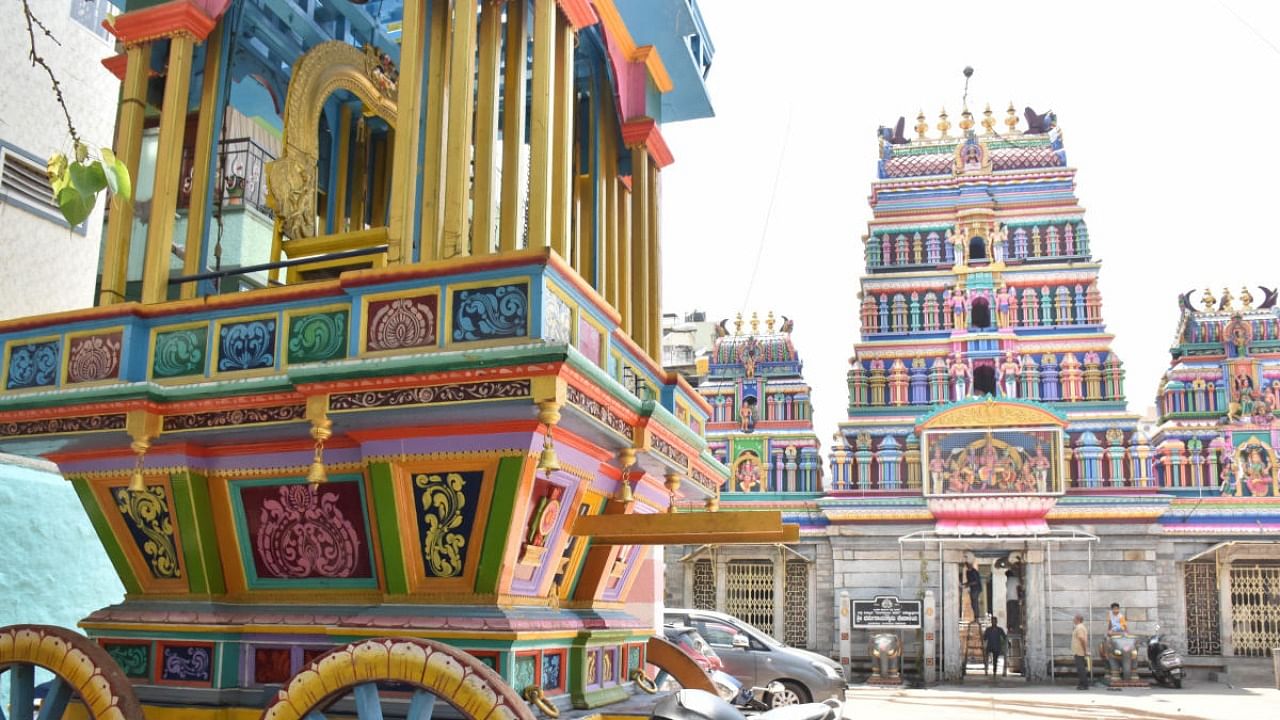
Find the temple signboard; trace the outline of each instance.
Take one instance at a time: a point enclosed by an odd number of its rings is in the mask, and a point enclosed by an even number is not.
[[[921,628],[922,613],[920,600],[900,600],[895,596],[877,596],[869,600],[852,599],[853,615],[852,627],[857,628]]]

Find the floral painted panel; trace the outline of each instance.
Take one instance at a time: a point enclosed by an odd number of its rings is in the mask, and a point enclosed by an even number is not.
[[[346,357],[349,322],[349,312],[344,310],[295,316],[290,320],[288,334],[287,359],[290,364],[297,363],[316,362]]]
[[[590,322],[580,313],[578,323],[577,350],[592,362],[598,365],[602,364],[602,337],[598,328]]]
[[[122,330],[76,337],[69,340],[67,346],[67,374],[66,381],[70,384],[115,379],[119,377],[122,352]]]
[[[253,683],[258,684],[286,684],[292,675],[292,654],[290,648],[284,647],[258,647],[253,649]]]
[[[543,321],[543,337],[547,342],[569,344],[571,339],[572,308],[556,292],[546,291],[546,306]]]
[[[483,471],[420,473],[412,475],[413,492],[424,572],[428,578],[453,578],[462,576],[471,542],[471,535],[484,477]]]
[[[162,379],[204,374],[208,340],[208,330],[207,326],[156,332],[151,373],[153,378]]]
[[[542,655],[542,688],[545,690],[553,690],[562,688],[562,669],[564,657],[562,653],[549,652]]]
[[[211,685],[213,668],[213,647],[208,645],[190,645],[162,644],[158,679],[162,682],[203,685]]]
[[[240,485],[238,491],[252,554],[253,569],[258,578],[284,579],[331,578],[367,579],[373,577],[369,551],[369,545],[359,482],[332,480],[314,487],[307,483]]]
[[[523,337],[528,335],[528,283],[513,283],[458,290],[452,296],[452,332],[451,339],[455,342],[463,342]]]
[[[127,677],[134,678],[149,679],[150,674],[151,647],[149,643],[123,642],[113,642],[105,641],[100,644],[121,669]]]
[[[158,579],[176,579],[182,576],[175,538],[175,529],[167,500],[166,488],[161,485],[149,485],[146,492],[133,492],[124,487],[114,487],[110,490],[127,528],[151,574]]]
[[[438,294],[433,292],[428,294],[370,301],[367,306],[366,347],[367,351],[382,351],[435,345],[437,341],[437,322],[439,302]]]
[[[277,320],[273,318],[239,322],[227,322],[220,326],[217,371],[222,372],[274,368],[276,356]]]
[[[56,339],[52,341],[25,343],[16,342],[10,345],[7,373],[6,389],[11,390],[52,386],[56,383],[59,364],[59,343]]]
[[[530,655],[524,655],[515,657],[514,666],[514,688],[523,693],[524,688],[535,685],[536,681],[537,665],[537,657]]]

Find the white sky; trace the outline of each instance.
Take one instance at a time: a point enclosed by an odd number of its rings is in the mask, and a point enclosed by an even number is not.
[[[677,161],[663,172],[662,218],[664,309],[671,313],[704,308],[716,321],[744,309],[786,315],[795,320],[794,338],[813,389],[817,434],[826,446],[846,413],[848,360],[860,331],[856,299],[862,268],[861,236],[871,215],[867,202],[877,154],[876,128],[907,115],[908,133],[922,107],[932,127],[942,106],[958,124],[965,64],[976,68],[969,89],[969,108],[979,117],[987,101],[1001,120],[1008,103],[1057,113],[1070,166],[1077,168],[1077,196],[1086,210],[1092,253],[1103,262],[1100,281],[1106,326],[1125,365],[1129,408],[1140,413],[1151,405],[1178,319],[1177,295],[1189,289],[1239,292],[1242,284],[1280,285],[1280,254],[1273,217],[1280,195],[1275,176],[1280,170],[1280,3],[1225,0],[1022,2],[971,3],[738,0],[698,0],[716,50],[708,82],[718,117],[666,126],[663,131]],[[758,251],[759,275],[748,293]],[[772,195],[772,218],[760,243]]]

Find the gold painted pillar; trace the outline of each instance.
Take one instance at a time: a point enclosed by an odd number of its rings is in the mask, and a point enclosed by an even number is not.
[[[557,12],[554,78],[552,169],[552,210],[551,243],[553,248],[561,257],[571,261],[570,254],[577,254],[570,246],[573,230],[572,216],[574,175],[573,168],[574,137],[573,126],[574,100],[574,37],[572,27],[564,16]]]
[[[574,267],[580,275],[584,277],[591,286],[598,289],[598,278],[594,271],[595,251],[593,238],[596,215],[594,211],[593,194],[594,178],[589,174],[584,174],[577,177],[575,197],[576,198],[577,218],[572,256]]]
[[[656,361],[661,362],[661,318],[662,314],[661,291],[661,258],[659,238],[659,170],[656,163],[646,155],[648,166],[648,178],[647,198],[648,214],[647,225],[648,233],[646,241],[649,315],[646,327],[647,347],[651,357]]]
[[[371,191],[369,216],[370,227],[384,227],[386,223],[386,208],[388,177],[387,158],[392,141],[394,130],[388,130],[380,143],[375,136],[371,135],[370,140],[372,147]]]
[[[350,163],[352,172],[348,191],[350,210],[348,217],[348,228],[352,231],[363,230],[366,204],[369,192],[368,186],[370,139],[370,131],[364,117],[359,117],[355,125],[355,142]]]
[[[450,52],[447,155],[446,160],[444,222],[438,257],[446,258],[468,253],[470,249],[471,180],[476,42],[477,0],[455,0],[453,31],[449,36]],[[483,172],[477,164],[476,173]]]
[[[149,74],[150,43],[145,42],[127,46],[127,62],[121,97],[114,153],[127,167],[130,177],[135,183],[138,176],[146,105],[146,93]],[[98,305],[108,305],[123,302],[127,279],[127,270],[130,248],[134,201],[130,200],[112,199],[117,205],[109,214]]]
[[[623,330],[629,334],[633,331],[632,316],[632,289],[633,280],[632,267],[631,216],[632,200],[631,193],[619,177],[614,180],[617,211],[615,218],[617,241],[616,263],[617,267],[616,301],[615,306],[619,313]]]
[[[523,210],[521,186],[525,176],[521,162],[526,124],[526,69],[528,30],[526,24],[526,0],[507,0],[507,15],[503,109],[501,195],[499,214],[499,250],[504,253],[516,250],[524,228],[525,214]]]
[[[336,185],[332,201],[334,205],[334,233],[341,233],[347,231],[347,203],[350,169],[351,147],[352,108],[350,104],[343,103],[339,109],[339,118],[338,139],[336,155],[332,160],[337,163],[336,178]]]
[[[631,265],[630,272],[632,279],[631,314],[631,338],[652,357],[653,353],[648,344],[650,338],[647,330],[652,314],[652,300],[649,296],[651,289],[650,281],[649,230],[650,213],[649,202],[649,158],[644,144],[631,147],[632,163],[631,212]]]
[[[500,63],[502,47],[502,3],[491,0],[482,6],[480,19],[478,84],[475,129],[475,176],[470,255],[490,254],[493,250],[496,190],[495,175],[495,162],[498,128]]]
[[[194,46],[194,39],[186,33],[179,33],[171,37],[159,129],[157,155],[154,176],[154,184],[142,281],[142,302],[157,303],[167,300],[170,259],[181,174],[183,139],[186,120]]]
[[[428,95],[426,105],[427,122],[422,162],[423,180],[420,237],[420,261],[430,261],[440,257],[440,245],[443,233],[446,178],[445,145],[448,138],[448,116],[446,104],[448,99],[449,66],[450,3],[441,0],[432,3],[428,75]]]
[[[553,96],[558,12],[554,0],[534,0],[534,26],[531,111],[529,122],[530,149],[528,229],[528,247],[546,247],[552,244],[553,223],[552,218],[552,203],[554,128]]]
[[[389,204],[388,209],[388,263],[393,264],[412,263],[414,238],[417,230],[414,226],[415,209],[418,198],[416,192],[420,160],[419,135],[423,112],[421,86],[426,34],[423,20],[424,12],[424,0],[404,0],[401,40],[401,60],[397,96],[397,130],[391,152],[392,160]]]
[[[215,139],[213,129],[215,123],[216,101],[221,81],[221,60],[224,26],[220,24],[209,36],[207,43],[200,104],[192,166],[192,184],[188,206],[188,221],[185,240],[183,274],[188,276],[200,272],[204,254],[203,237],[208,218],[208,202],[210,167],[213,160]],[[184,299],[194,298],[198,287],[197,282],[187,282],[180,287],[180,297]]]

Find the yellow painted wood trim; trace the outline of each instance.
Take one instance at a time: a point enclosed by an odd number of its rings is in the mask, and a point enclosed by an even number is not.
[[[154,178],[154,188],[148,228],[142,283],[142,303],[157,303],[167,300],[169,271],[181,170],[182,152],[194,49],[192,37],[181,34],[171,38],[160,123]]]
[[[572,27],[564,16],[557,12],[555,22],[555,50],[553,93],[553,122],[551,222],[551,246],[576,269],[570,246],[572,234],[573,155],[574,145],[573,121],[574,101],[574,72],[573,67],[574,39]]]
[[[418,198],[416,192],[420,155],[418,130],[421,126],[423,113],[421,92],[422,60],[424,56],[425,36],[422,16],[424,0],[408,0],[404,3],[401,40],[401,61],[397,95],[397,124],[401,130],[391,150],[391,170],[390,197],[388,214],[389,260],[393,264],[411,262],[415,229],[413,225]]]
[[[661,250],[659,240],[660,225],[659,170],[652,157],[646,157],[648,164],[648,239],[647,244],[648,258],[647,276],[649,281],[648,296],[650,307],[649,323],[646,327],[647,335],[647,348],[651,357],[661,364],[661,325],[662,303],[661,262]]]
[[[632,201],[630,192],[620,179],[615,179],[617,213],[616,218],[618,252],[616,256],[617,274],[618,282],[616,287],[617,299],[616,308],[620,315],[620,326],[624,333],[630,334],[632,327],[632,284],[633,280],[632,267],[631,216]]]
[[[593,190],[594,179],[590,174],[577,175],[575,198],[575,204],[577,215],[573,252],[573,267],[594,287],[599,289],[599,277],[595,271],[595,252],[593,232],[597,217],[596,206],[593,202]]]
[[[336,184],[333,194],[330,199],[334,210],[334,223],[331,232],[340,233],[347,231],[347,201],[350,167],[351,149],[350,144],[352,120],[352,109],[350,104],[343,103],[339,110],[338,145],[335,159],[337,163]],[[292,245],[292,241],[285,245]]]
[[[127,168],[131,178],[138,178],[149,69],[150,43],[141,43],[127,48],[127,59],[114,152]],[[133,201],[113,197],[114,209],[109,214],[103,260],[103,271],[98,300],[98,305],[108,305],[123,302],[127,278],[127,269],[130,252],[133,216]]]
[[[649,161],[647,151],[642,145],[632,149],[631,222],[631,264],[630,273],[632,278],[631,309],[632,320],[629,335],[650,357],[654,354],[648,344],[648,336],[646,330],[650,321],[652,310],[649,294],[649,209],[648,205],[649,185],[648,179]]]
[[[203,236],[208,217],[208,205],[206,198],[209,192],[210,165],[213,157],[214,138],[213,127],[215,118],[217,93],[221,83],[221,62],[224,24],[219,23],[207,40],[201,97],[191,171],[192,183],[188,206],[188,221],[184,246],[183,275],[193,275],[200,272],[204,254]],[[197,282],[187,282],[180,287],[180,295],[182,299],[194,298],[198,287]]]
[[[507,4],[504,93],[502,183],[499,215],[500,231],[499,248],[502,253],[516,251],[523,230],[525,217],[522,205],[521,185],[525,176],[521,161],[526,122],[526,60],[528,32],[526,25],[526,0],[509,0]]]
[[[762,542],[791,542],[798,538],[799,525],[783,525],[781,511],[759,511],[741,512],[721,511],[713,512],[588,515],[576,518],[570,531],[571,535],[591,538],[594,545],[728,544]]]
[[[393,153],[394,129],[388,129],[382,142],[373,142],[372,186],[370,214],[370,226],[375,227],[387,225],[387,194],[389,175],[387,159]]]
[[[446,2],[433,2],[430,23],[431,40],[429,49],[427,114],[426,143],[423,153],[423,192],[421,209],[420,246],[420,263],[441,258],[440,249],[444,218],[445,164],[445,143],[447,139],[447,111],[445,99],[452,96],[447,90],[449,75],[449,62],[450,4]]]
[[[375,227],[367,229],[323,235],[290,242],[285,245],[287,255],[291,258],[306,257],[375,246],[389,241],[389,229],[384,227]]]
[[[368,173],[370,145],[370,130],[363,118],[359,118],[356,123],[355,144],[352,153],[352,168],[350,185],[348,191],[350,202],[350,212],[348,216],[348,229],[354,231],[364,230],[365,226],[364,221],[365,211],[369,190]]]
[[[469,253],[472,151],[477,23],[477,0],[455,0],[453,31],[450,35],[450,51],[448,129],[443,232],[440,247],[441,257],[451,257]],[[476,173],[487,172],[476,165]]]
[[[534,25],[531,112],[529,133],[530,141],[528,245],[532,247],[547,247],[552,243],[552,163],[554,136],[553,100],[557,11],[554,1],[540,0],[533,5]]]
[[[502,4],[490,3],[482,6],[480,19],[477,103],[475,125],[475,175],[470,255],[490,254],[493,250],[496,191],[495,182],[495,161],[498,130],[500,63],[502,44]]]
[[[638,47],[632,37],[613,0],[593,0],[596,11],[609,34],[618,41],[620,48],[627,59],[633,62],[643,63],[656,88],[663,93],[671,92],[674,85],[656,49],[651,46]]]

